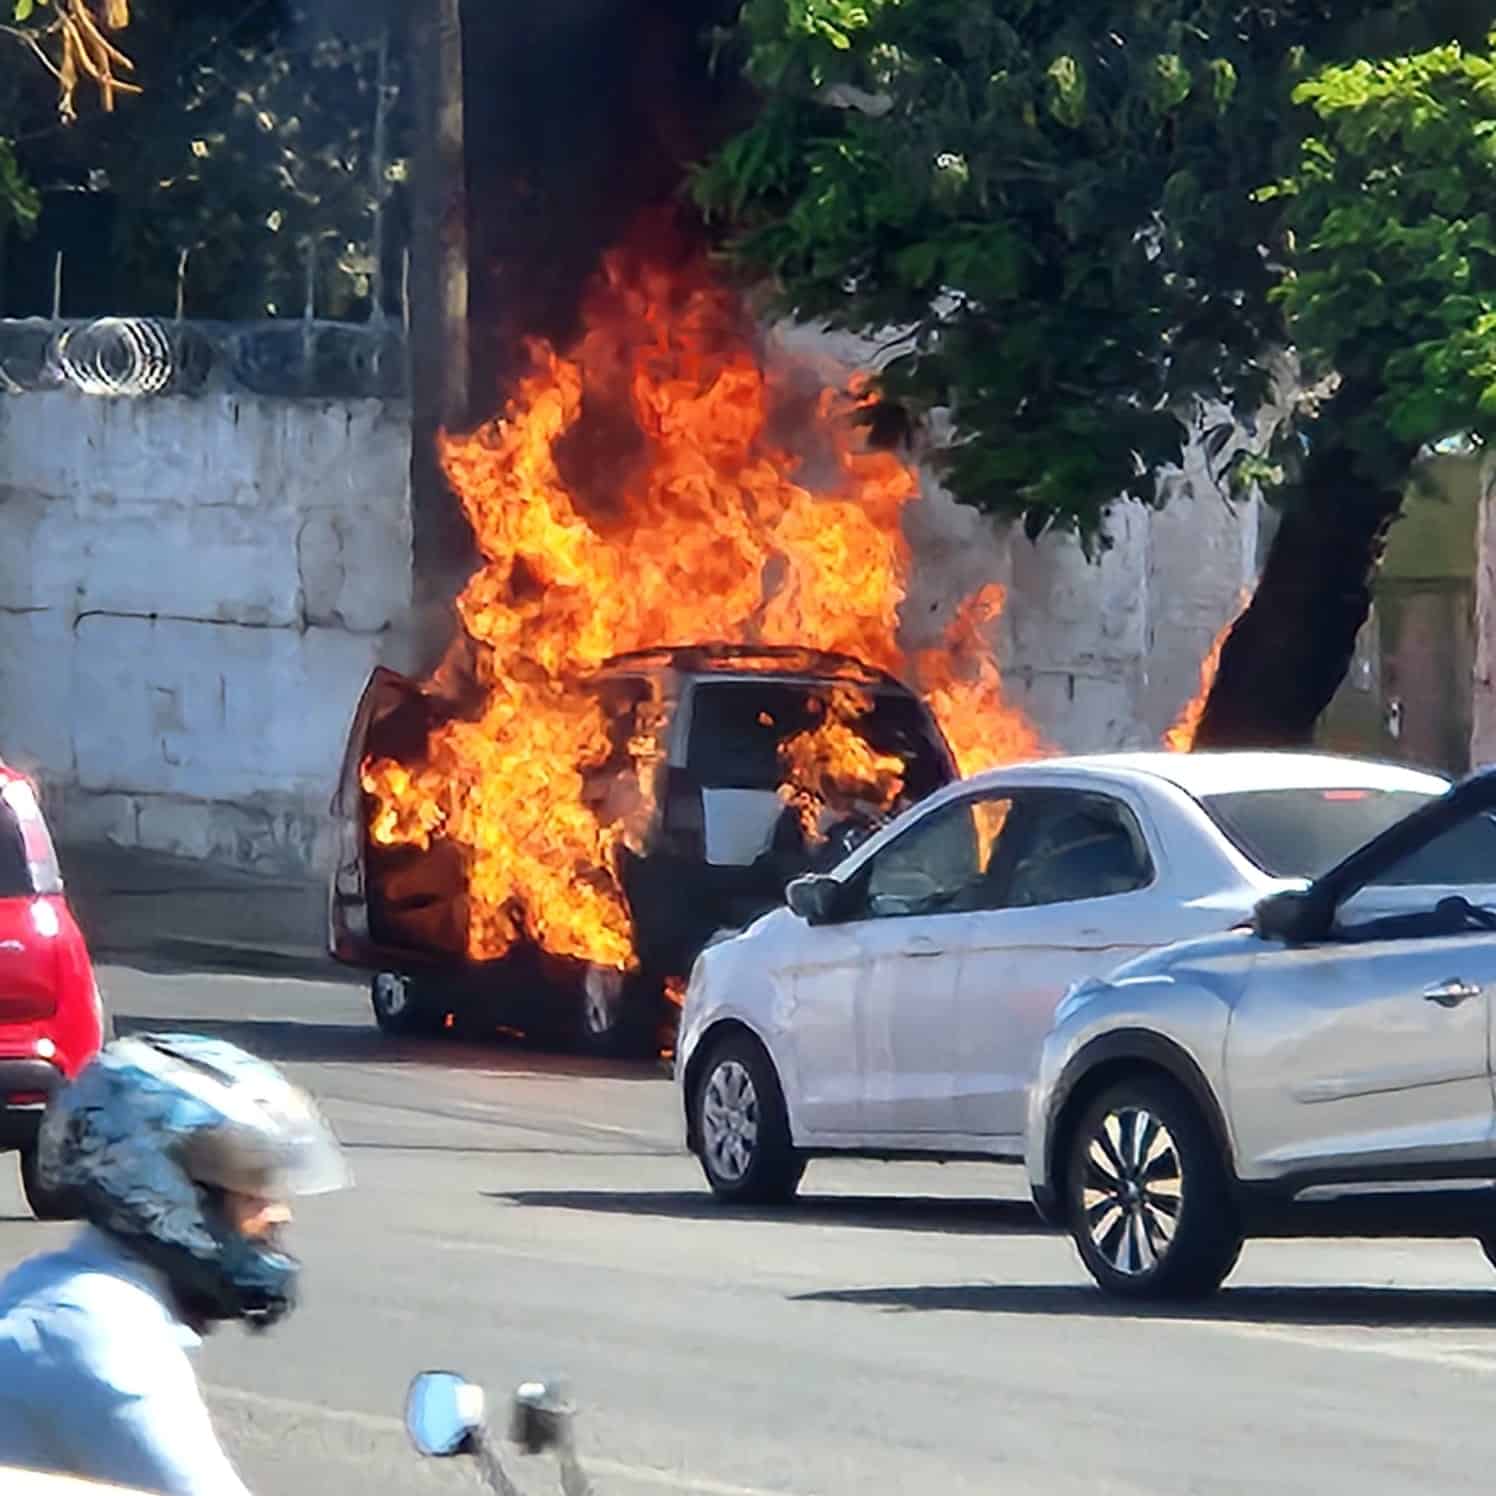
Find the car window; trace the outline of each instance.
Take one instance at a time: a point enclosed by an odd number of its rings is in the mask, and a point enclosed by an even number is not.
[[[687,766],[693,780],[702,788],[776,790],[784,777],[779,751],[784,741],[819,726],[827,688],[824,684],[775,681],[714,681],[697,684],[692,700]],[[904,784],[907,800],[914,801],[942,786],[950,778],[916,699],[891,691],[871,692],[871,711],[857,722],[857,731],[877,752],[897,755],[906,765]]]
[[[32,892],[29,866],[21,830],[15,816],[9,806],[0,800],[0,898],[27,896]]]
[[[1104,795],[1056,790],[1035,798],[1024,847],[1012,874],[1007,902],[1013,907],[1030,907],[1096,898],[1129,892],[1145,886],[1152,880],[1152,867],[1145,840],[1132,812],[1120,802]]]
[[[1487,812],[1476,810],[1412,852],[1396,861],[1345,899],[1335,912],[1334,927],[1337,937],[1355,940],[1414,939],[1491,930],[1496,923],[1496,820]]]
[[[1489,813],[1479,812],[1457,823],[1371,881],[1367,887],[1496,885],[1496,822]]]
[[[583,798],[604,825],[610,825],[648,814],[647,800],[658,791],[653,778],[665,758],[668,721],[665,706],[655,698],[649,681],[635,677],[609,677],[592,686],[603,712],[608,745],[608,757],[585,768]]]
[[[1435,796],[1424,791],[1392,791],[1363,788],[1294,788],[1239,791],[1204,797],[1201,804],[1221,831],[1263,871],[1274,877],[1318,877]]]
[[[1334,932],[1340,938],[1355,940],[1416,939],[1464,933],[1489,932],[1496,924],[1496,820],[1486,811],[1474,811],[1387,868],[1349,895],[1335,911]]]
[[[867,874],[865,914],[873,919],[936,913],[962,913],[1001,907],[1001,850],[1013,820],[1008,796],[962,800],[931,812],[873,858]]]

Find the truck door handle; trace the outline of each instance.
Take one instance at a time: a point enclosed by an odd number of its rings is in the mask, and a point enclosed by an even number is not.
[[[912,937],[906,943],[903,949],[903,954],[909,957],[924,958],[935,957],[944,953],[942,947],[930,937]]]
[[[1478,998],[1483,990],[1478,986],[1467,983],[1460,979],[1451,979],[1432,986],[1424,990],[1423,997],[1427,1000],[1445,1008],[1453,1008],[1470,999]]]

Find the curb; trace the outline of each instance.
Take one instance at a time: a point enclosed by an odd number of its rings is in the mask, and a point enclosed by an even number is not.
[[[95,964],[113,964],[174,973],[195,970],[261,976],[278,976],[348,985],[363,984],[365,975],[337,963],[325,952],[310,947],[286,948],[248,943],[233,943],[182,936],[161,936],[139,946],[103,941],[94,944],[91,953]]]

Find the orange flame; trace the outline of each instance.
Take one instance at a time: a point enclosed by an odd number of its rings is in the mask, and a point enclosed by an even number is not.
[[[1198,692],[1184,707],[1175,722],[1164,734],[1163,745],[1168,751],[1182,753],[1191,752],[1207,701],[1218,673],[1221,653],[1227,638],[1251,599],[1251,590],[1245,588],[1241,591],[1237,609],[1216,636],[1200,667]]]
[[[1021,712],[1005,703],[1000,672],[986,630],[1000,615],[1006,598],[1001,586],[993,582],[962,602],[940,648],[920,652],[915,662],[915,677],[927,702],[945,732],[964,777],[988,768],[1043,755],[1047,750],[1038,732]]]
[[[796,810],[807,846],[824,841],[823,820],[828,813],[843,813],[861,802],[879,816],[891,810],[904,789],[905,763],[899,756],[877,752],[854,725],[873,710],[873,701],[862,691],[845,688],[832,691],[822,708],[824,716],[820,725],[787,739],[778,749],[785,780],[779,796]]]
[[[950,646],[908,659],[896,640],[911,558],[901,514],[920,492],[916,472],[892,452],[870,450],[855,421],[860,388],[809,388],[803,374],[771,377],[754,351],[752,325],[735,295],[713,282],[703,259],[668,270],[626,251],[610,255],[583,309],[583,335],[564,355],[543,341],[530,344],[531,369],[502,415],[468,436],[442,438],[442,459],[484,556],[457,605],[484,700],[479,716],[437,728],[421,766],[368,762],[362,780],[374,803],[371,834],[378,844],[426,846],[438,836],[465,850],[469,882],[469,952],[478,959],[500,955],[524,934],[549,951],[625,970],[634,963],[629,920],[614,868],[619,847],[637,843],[653,806],[656,720],[641,706],[626,742],[613,741],[600,703],[577,682],[619,652],[712,640],[840,651],[906,678],[926,692],[964,771],[1035,753],[1040,739],[1004,696],[984,630],[1002,609],[1001,589],[982,591],[959,611]],[[790,794],[814,801],[857,792],[891,805],[897,762],[878,757],[858,736],[844,702],[807,741],[788,746]],[[602,805],[595,787],[602,765],[629,769]]]

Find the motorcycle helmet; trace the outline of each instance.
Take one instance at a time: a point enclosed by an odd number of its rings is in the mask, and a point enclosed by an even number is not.
[[[82,1216],[164,1274],[186,1318],[199,1323],[237,1318],[261,1329],[283,1317],[293,1305],[299,1264],[274,1241],[252,1240],[235,1230],[223,1205],[226,1193],[276,1200],[344,1188],[351,1180],[336,1140],[310,1100],[273,1066],[224,1041],[189,1035],[134,1036],[112,1043],[50,1102],[38,1142],[38,1167],[43,1184],[64,1194]]]

